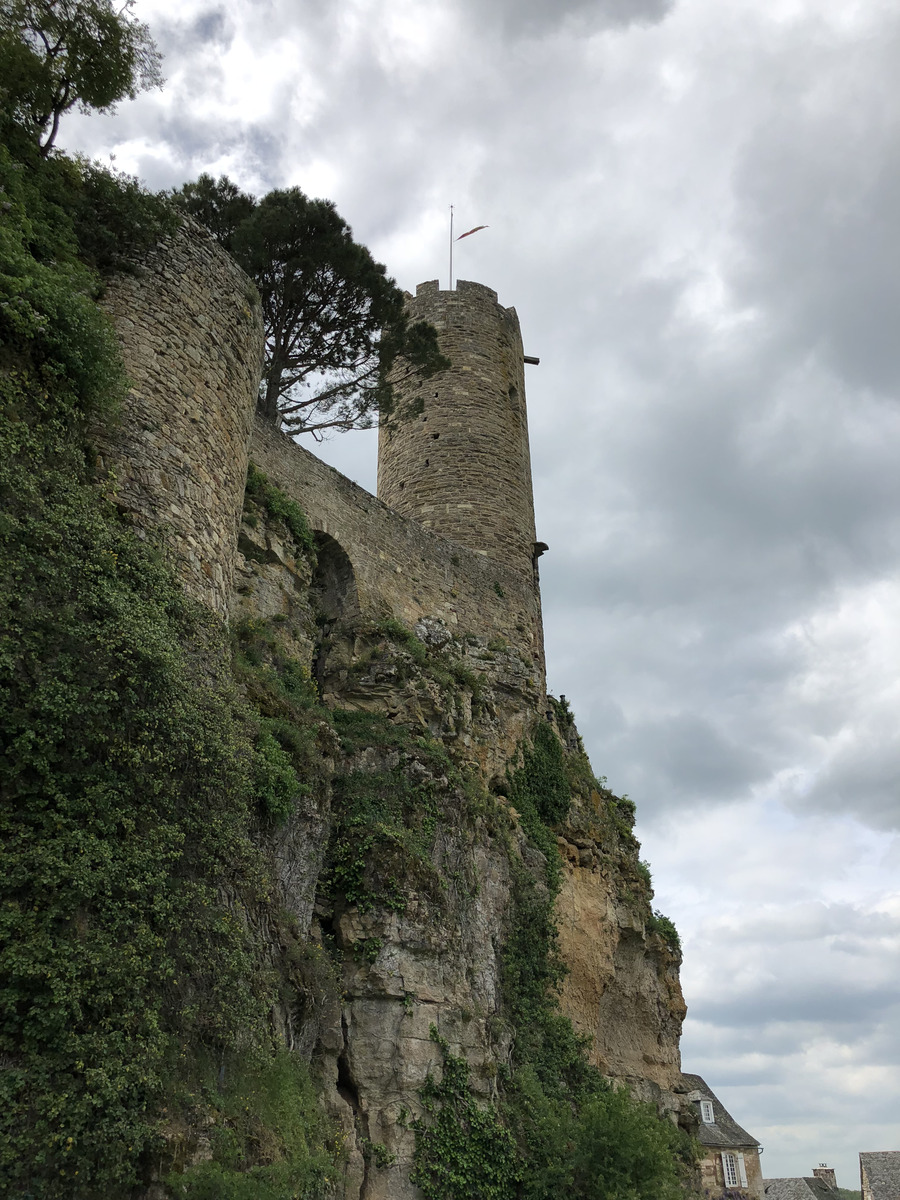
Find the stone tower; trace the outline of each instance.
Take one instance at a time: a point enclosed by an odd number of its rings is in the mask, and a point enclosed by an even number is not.
[[[248,448],[263,352],[262,319],[255,287],[206,230],[187,220],[148,255],[137,274],[119,274],[109,284],[102,305],[113,320],[132,387],[119,424],[95,432],[103,464],[114,471],[117,503],[131,514],[136,526],[162,529],[187,592],[225,618],[228,611],[248,461]]]
[[[426,381],[414,376],[395,385],[395,411],[379,430],[378,495],[388,506],[442,535],[531,578],[536,554],[533,500],[525,399],[523,346],[516,311],[499,305],[496,293],[485,285],[459,280],[456,290],[440,291],[437,280],[421,284],[409,302],[411,319],[428,321],[436,327],[442,352],[451,362],[451,368]]]

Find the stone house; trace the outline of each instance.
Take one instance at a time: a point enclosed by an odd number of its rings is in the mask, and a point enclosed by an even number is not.
[[[880,1152],[859,1152],[862,1200],[900,1200],[900,1151],[884,1151]]]
[[[738,1124],[702,1078],[693,1074],[682,1074],[682,1085],[686,1100],[692,1104],[698,1120],[698,1127],[695,1135],[704,1151],[700,1164],[701,1186],[706,1196],[718,1198],[724,1196],[763,1198],[763,1181],[759,1158],[761,1151],[760,1143]]]

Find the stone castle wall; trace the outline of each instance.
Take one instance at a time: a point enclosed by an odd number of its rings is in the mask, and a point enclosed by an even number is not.
[[[531,574],[535,545],[535,529],[525,395],[522,340],[515,310],[498,305],[496,292],[480,284],[460,280],[455,291],[440,291],[437,281],[420,284],[409,305],[411,319],[431,322],[437,329],[441,349],[453,367],[425,381],[413,375],[396,379],[394,413],[381,427],[379,437],[378,496],[395,511],[416,520],[434,532],[510,566],[527,578]]]
[[[187,222],[147,257],[138,275],[119,275],[111,282],[102,303],[116,326],[124,361],[133,385],[118,426],[96,431],[103,466],[113,469],[117,502],[132,514],[137,526],[162,528],[188,592],[222,616],[227,615],[247,469],[249,440],[263,350],[262,321],[255,287],[202,227]]]
[[[525,512],[526,530],[519,535],[515,554],[507,553],[513,535],[490,543],[496,557],[478,544],[485,501],[481,499],[453,520],[457,543],[393,510],[254,415],[263,342],[260,315],[253,285],[203,228],[188,222],[149,256],[139,274],[116,277],[103,301],[114,322],[133,387],[119,425],[97,433],[103,465],[114,470],[117,502],[132,514],[138,526],[161,528],[188,591],[224,618],[229,612],[247,465],[250,458],[307,513],[313,530],[334,539],[351,560],[361,615],[376,620],[392,616],[411,626],[424,617],[437,618],[453,633],[502,638],[534,667],[535,682],[543,693],[544,666],[540,600],[531,558],[534,536],[529,470],[520,461],[528,446],[523,413],[514,417],[516,490],[527,484],[527,498],[507,507]],[[488,357],[499,338],[504,405],[514,378],[524,402],[520,340],[514,311],[500,308],[491,289],[463,284],[464,304],[435,291],[440,307],[453,309],[455,322],[472,308],[469,357],[479,328],[492,321],[497,327],[481,353]],[[428,406],[435,432],[445,435],[441,461],[462,486],[466,456],[465,432],[440,418],[434,402]],[[479,399],[489,383],[501,386],[485,367],[478,376]],[[467,364],[444,374],[469,379]],[[395,479],[403,459],[394,458],[392,470]],[[447,354],[457,354],[456,342],[447,342]]]
[[[540,602],[530,566],[527,576],[461,545],[451,543],[395,511],[257,417],[249,455],[259,468],[304,510],[314,531],[331,536],[345,550],[353,567],[361,616],[377,620],[391,615],[411,626],[424,617],[439,618],[453,634],[470,633],[484,638],[501,637],[533,665],[541,692],[545,684]]]

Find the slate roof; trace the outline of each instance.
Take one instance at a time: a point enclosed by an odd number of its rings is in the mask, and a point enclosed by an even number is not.
[[[763,1181],[763,1191],[767,1200],[835,1200],[835,1193],[831,1187],[821,1179],[816,1177],[799,1177],[797,1178],[785,1178],[767,1179]]]
[[[900,1200],[900,1151],[884,1151],[880,1152],[860,1152],[859,1158],[861,1168],[865,1173],[872,1200]]]
[[[700,1123],[696,1136],[701,1145],[725,1149],[752,1147],[757,1147],[761,1144],[738,1124],[727,1111],[700,1075],[682,1074],[681,1078],[683,1087],[688,1099],[693,1102],[698,1116],[700,1116],[700,1099],[712,1100],[715,1124]],[[802,1200],[810,1200],[807,1196]]]

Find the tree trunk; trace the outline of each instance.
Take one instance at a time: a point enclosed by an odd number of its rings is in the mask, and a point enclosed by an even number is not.
[[[265,388],[261,390],[257,405],[257,411],[270,423],[277,427],[280,425],[278,399],[279,401],[281,377],[282,373],[280,369],[275,368],[265,376]]]

